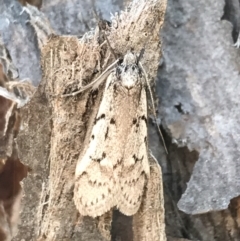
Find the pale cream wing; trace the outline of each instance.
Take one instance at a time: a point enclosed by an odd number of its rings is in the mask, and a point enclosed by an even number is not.
[[[118,207],[120,211],[126,215],[134,215],[138,210],[141,204],[145,185],[147,176],[149,175],[149,165],[147,153],[147,108],[146,91],[142,86],[139,90],[140,90],[140,98],[132,101],[136,100],[135,107],[135,113],[132,109],[133,116],[132,114],[131,126],[130,131],[126,143],[122,166],[120,181],[121,196],[118,203]],[[139,95],[132,97],[135,98]]]
[[[90,139],[90,142],[84,154],[80,156],[79,160],[76,167],[75,178],[74,201],[77,208],[82,215],[86,215],[94,217],[99,216],[108,211],[113,207],[116,206],[116,196],[118,196],[119,188],[115,171],[114,170],[116,163],[115,163],[111,153],[108,151],[114,148],[108,145],[115,145],[111,142],[114,138],[117,126],[112,123],[112,105],[114,101],[112,96],[113,92],[111,84],[114,80],[114,73],[108,77],[105,89],[98,113],[96,117]],[[115,153],[115,159],[119,156]]]

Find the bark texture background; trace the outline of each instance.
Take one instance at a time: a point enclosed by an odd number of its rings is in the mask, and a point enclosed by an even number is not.
[[[166,225],[167,236],[196,240],[239,240],[240,236],[239,227],[239,182],[239,136],[238,131],[239,109],[238,105],[239,67],[239,50],[233,47],[233,39],[237,42],[239,31],[239,23],[240,9],[238,0],[215,1],[211,0],[200,2],[190,0],[168,1],[164,28],[161,34],[163,41],[163,57],[159,64],[157,91],[160,100],[159,113],[169,152],[167,159],[154,126],[149,125],[150,148],[162,166],[164,185]],[[16,1],[0,0],[0,32],[21,78],[29,78],[36,85],[40,82],[41,76],[39,51],[35,34],[32,27],[28,22],[29,18],[26,12],[22,12],[22,7]],[[43,1],[42,10],[49,19],[54,30],[60,34],[72,34],[80,36],[97,22],[89,9],[94,6],[101,12],[104,18],[109,19],[109,11],[114,12],[123,9],[124,1],[106,1],[103,5],[100,0],[94,2],[70,0],[65,1],[55,0],[48,3]],[[50,154],[38,155],[39,150],[47,147],[39,146],[32,155],[32,168],[39,170],[30,175],[25,183],[25,190],[29,190],[28,196],[23,200],[23,204],[27,204],[22,214],[22,222],[16,240],[31,240],[33,229],[30,213],[34,210],[35,203],[47,183],[41,182],[47,178],[46,157]],[[37,93],[36,97],[41,96],[38,109],[33,110],[36,114],[29,123],[40,123],[35,127],[36,132],[27,137],[31,140],[41,139],[48,145],[50,137],[45,133],[49,133],[51,122],[44,122],[46,116],[52,115],[47,110],[47,102],[44,93]],[[92,239],[100,237],[92,220],[87,220],[86,225],[79,231],[88,230],[93,235]],[[26,150],[31,148],[30,143],[27,147],[19,138],[19,149]],[[70,183],[67,188],[72,188]],[[46,196],[42,200],[48,200]]]

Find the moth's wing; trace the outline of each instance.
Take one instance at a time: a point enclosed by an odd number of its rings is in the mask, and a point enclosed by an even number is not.
[[[116,180],[114,169],[115,164],[110,155],[108,157],[109,149],[114,148],[108,146],[111,141],[107,140],[111,137],[110,133],[114,133],[116,128],[115,124],[110,124],[112,117],[112,111],[114,102],[113,97],[112,83],[114,79],[114,75],[113,74],[108,77],[104,93],[92,131],[89,144],[83,155],[79,159],[76,167],[75,178],[74,201],[77,208],[80,213],[85,216],[85,215],[94,217],[99,216],[108,211],[113,207],[116,206],[116,196],[118,196],[119,186]]]
[[[119,210],[126,215],[134,215],[138,210],[141,204],[146,178],[150,173],[147,152],[147,107],[146,92],[143,87],[136,87],[139,88],[139,94],[131,97],[135,99],[129,100],[129,102],[135,103],[132,110],[128,112],[133,114],[130,123],[129,133],[125,145],[125,149],[122,166],[120,181],[120,186],[121,194],[119,198],[118,205]]]

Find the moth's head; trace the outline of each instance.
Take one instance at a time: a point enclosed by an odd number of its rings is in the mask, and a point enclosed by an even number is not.
[[[129,51],[124,57],[122,65],[125,66],[132,65],[136,65],[137,63],[137,56],[133,53]]]
[[[120,71],[121,85],[128,89],[130,89],[137,85],[138,85],[140,79],[141,73],[140,69],[137,64],[137,56],[131,52],[128,52],[125,56],[121,65]]]

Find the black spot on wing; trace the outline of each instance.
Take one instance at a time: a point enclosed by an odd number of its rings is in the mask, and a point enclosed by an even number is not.
[[[147,119],[145,115],[143,115],[139,118],[142,120],[147,124]]]
[[[93,158],[91,155],[90,158],[92,161],[95,161],[99,163],[105,158],[106,158],[106,154],[107,153],[103,152],[101,157],[97,158]]]
[[[138,158],[135,154],[132,156],[135,162],[135,163],[139,161],[142,161],[144,157],[143,155],[141,158]]]
[[[134,128],[136,133],[138,132],[139,124],[139,122],[137,118],[133,118],[132,123],[133,127],[134,126],[136,127]]]
[[[116,122],[113,117],[112,119],[111,117],[110,124],[116,124]]]
[[[86,176],[87,174],[88,173],[84,171],[82,174],[77,177],[76,182],[80,179],[83,177],[81,176]]]
[[[117,91],[117,85],[115,83],[113,86],[114,93],[118,92]]]
[[[95,118],[94,123],[95,125],[99,120],[104,119],[105,119],[105,114],[101,114],[99,117]]]
[[[109,129],[108,126],[105,134],[105,141],[108,137]]]
[[[118,159],[116,163],[113,167],[113,169],[115,169],[122,163],[123,159]]]
[[[137,122],[137,119],[135,118],[133,118],[133,122],[132,122],[134,126]]]
[[[98,186],[99,187],[104,186],[107,184],[104,182],[99,181],[101,182],[98,181],[100,180],[89,180],[88,183],[89,185],[94,186]]]
[[[99,162],[100,164],[101,158],[93,158],[91,155],[90,158],[93,162],[94,161]]]
[[[139,116],[138,118],[133,118],[132,124],[136,126],[138,129],[140,121],[144,121],[146,125],[147,123],[147,119],[145,115],[141,115],[143,116]],[[137,133],[137,128],[136,131]]]

